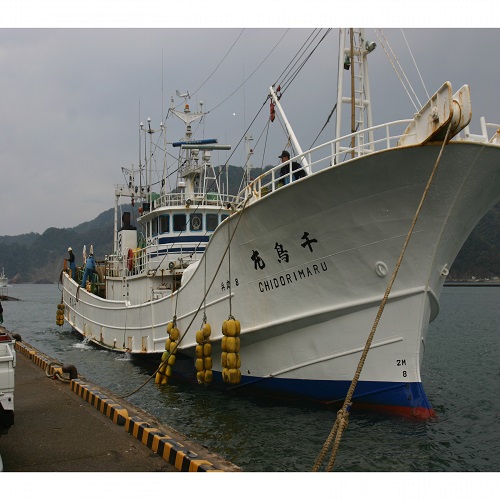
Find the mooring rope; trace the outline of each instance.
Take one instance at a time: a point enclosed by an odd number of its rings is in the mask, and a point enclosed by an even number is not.
[[[317,472],[323,461],[334,439],[334,443],[326,470],[329,471],[333,470],[335,460],[343,433],[348,424],[349,415],[352,403],[352,398],[369,350],[381,317],[404,256],[415,226],[419,217],[422,207],[435,176],[444,148],[448,141],[452,120],[450,120],[445,137],[438,156],[422,196],[393,272],[391,278],[387,287],[371,330],[367,340],[356,371],[348,391],[342,407],[337,413],[337,417],[332,429],[323,446],[314,464],[312,471]]]

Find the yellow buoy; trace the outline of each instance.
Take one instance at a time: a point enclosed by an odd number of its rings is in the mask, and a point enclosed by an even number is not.
[[[207,343],[203,345],[203,356],[207,357],[212,355],[212,347],[210,343]]]
[[[241,374],[239,370],[237,369],[228,369],[228,373],[229,383],[233,384],[237,384],[240,382],[241,378]]]
[[[196,333],[196,341],[198,344],[202,344],[205,340],[204,334],[202,330],[198,330]]]
[[[173,341],[178,341],[180,336],[179,328],[173,327],[170,333],[170,339]]]
[[[203,334],[205,338],[206,339],[208,339],[210,337],[211,333],[211,329],[210,324],[206,323],[205,323],[202,328]]]
[[[162,376],[155,376],[155,383],[166,384],[171,376],[176,359],[175,353],[177,348],[180,335],[179,329],[175,326],[175,322],[169,322],[167,325],[167,333],[169,334],[169,338],[165,342],[165,350],[162,354],[161,359],[161,363],[157,372]]]
[[[237,368],[237,354],[235,353],[228,353],[227,356],[227,366],[229,369],[233,369]]]
[[[229,319],[228,321],[227,319],[226,331],[227,333],[225,334],[229,337],[235,337],[237,334],[237,328],[236,321],[233,319]]]
[[[226,348],[225,350],[229,353],[234,353],[239,352],[240,348],[240,339],[237,337],[227,337],[226,342]]]
[[[199,372],[204,370],[204,359],[202,358],[197,358],[195,361],[195,367],[198,373]]]
[[[205,357],[203,361],[204,361],[204,369],[207,370],[211,370],[212,368],[212,358],[210,357]]]
[[[223,338],[222,336],[221,347],[222,351],[221,355],[222,375],[224,383],[237,384],[241,383],[241,373],[239,369],[241,366],[241,359],[239,354],[240,348],[240,340],[239,336],[241,332],[241,326],[240,322],[231,316],[223,322],[222,326]]]

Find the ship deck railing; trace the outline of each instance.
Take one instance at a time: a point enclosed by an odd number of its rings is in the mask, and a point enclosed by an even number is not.
[[[174,207],[197,206],[220,207],[226,207],[235,203],[237,198],[235,195],[231,195],[215,192],[210,192],[204,193],[200,192],[190,196],[185,193],[167,193],[151,199],[150,209],[152,210],[163,207]]]
[[[351,133],[313,148],[294,157],[289,160],[270,169],[249,183],[238,195],[237,207],[241,208],[248,199],[256,200],[280,188],[294,180],[293,174],[299,170],[294,171],[290,168],[286,175],[281,175],[281,168],[297,161],[301,166],[300,170],[304,170],[309,174],[333,166],[337,166],[359,157],[364,156],[397,147],[399,141],[403,136],[407,139],[416,135],[405,133],[413,119],[395,121]],[[453,140],[465,140],[489,143],[500,144],[500,126],[496,124],[487,122],[481,117],[482,135],[474,135],[469,133],[469,128],[465,127],[461,134],[456,136]],[[488,140],[488,129],[495,129],[494,135]]]
[[[127,255],[123,256],[118,254],[105,255],[105,273],[107,277],[119,278],[153,274],[158,275],[172,274],[177,270],[182,269],[194,261],[199,259],[204,250],[205,242],[202,247],[193,249],[193,243],[177,243],[174,245],[152,245],[148,247],[132,249],[132,254],[131,265],[129,265],[129,260]]]
[[[259,198],[277,190],[285,184],[293,181],[293,175],[297,170],[282,176],[280,172],[283,167],[297,161],[307,173],[315,172],[335,165],[339,165],[352,159],[395,147],[412,120],[407,120],[400,120],[364,129],[332,140],[309,150],[292,158],[288,161],[274,167],[258,177],[238,194],[238,201],[240,205],[250,196]]]

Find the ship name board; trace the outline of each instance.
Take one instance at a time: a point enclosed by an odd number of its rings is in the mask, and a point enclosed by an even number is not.
[[[296,283],[311,277],[328,271],[328,267],[326,261],[323,261],[318,264],[307,266],[298,270],[285,273],[275,277],[264,280],[258,282],[258,286],[261,293],[264,293],[275,289]]]

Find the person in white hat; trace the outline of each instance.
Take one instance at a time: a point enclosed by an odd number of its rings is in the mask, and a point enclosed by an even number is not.
[[[67,260],[69,261],[69,265],[71,270],[71,276],[73,280],[74,280],[76,276],[76,272],[75,255],[74,255],[71,247],[68,247],[69,258],[65,260]]]

